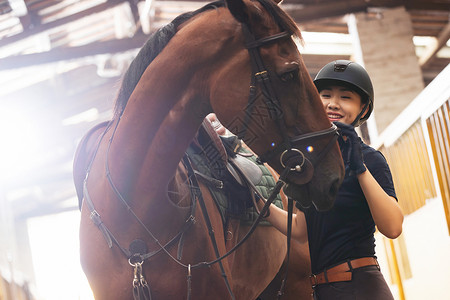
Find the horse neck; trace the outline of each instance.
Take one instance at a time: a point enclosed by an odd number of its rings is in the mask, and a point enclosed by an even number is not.
[[[135,199],[146,199],[138,202],[147,202],[148,200],[165,198],[168,183],[173,176],[178,165],[185,151],[202,121],[201,113],[196,110],[202,105],[194,105],[195,101],[190,100],[182,110],[178,101],[171,109],[164,101],[152,103],[150,111],[144,106],[137,105],[132,109],[126,110],[119,124],[113,140],[108,160],[112,176],[118,183],[119,190],[126,195],[130,205],[134,206]]]
[[[118,178],[118,188],[131,199],[159,199],[166,196],[168,183],[173,176],[184,153],[207,113],[211,111],[208,94],[207,78],[220,58],[213,52],[223,48],[216,44],[213,49],[204,49],[205,42],[197,44],[189,33],[179,37],[175,36],[169,43],[165,50],[154,60],[144,73],[132,94],[125,109],[112,142],[109,158],[111,173],[114,178]],[[182,36],[187,36],[191,39],[187,41]]]

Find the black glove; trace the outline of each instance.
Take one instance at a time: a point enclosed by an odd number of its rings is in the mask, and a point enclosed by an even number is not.
[[[343,155],[344,159],[348,158],[350,169],[352,171],[357,175],[361,174],[367,170],[365,166],[361,146],[361,140],[355,131],[354,126],[338,122],[333,122],[338,128],[338,130],[341,136],[339,144],[340,144],[341,149],[348,147],[347,151],[343,151]],[[342,137],[347,137],[347,140],[342,139]],[[347,154],[344,157],[344,152]]]

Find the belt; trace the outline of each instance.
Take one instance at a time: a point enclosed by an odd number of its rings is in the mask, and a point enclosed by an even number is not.
[[[364,257],[361,258],[349,260],[324,271],[324,272],[318,274],[314,274],[310,276],[310,282],[313,287],[321,284],[333,282],[348,281],[352,281],[352,270],[355,269],[367,266],[379,266],[376,258],[372,257]]]

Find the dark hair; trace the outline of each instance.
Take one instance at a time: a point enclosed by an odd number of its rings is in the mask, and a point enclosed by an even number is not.
[[[341,86],[346,88],[358,94],[360,97],[363,104],[367,103],[369,100],[369,96],[359,88],[356,86],[350,83],[345,82],[338,80],[329,79],[325,80],[322,80],[320,83],[316,84],[317,90],[318,88],[319,93],[323,90],[331,86]]]

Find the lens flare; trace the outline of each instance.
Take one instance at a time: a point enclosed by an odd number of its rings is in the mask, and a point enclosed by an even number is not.
[[[310,153],[314,151],[314,150],[313,146],[309,146],[305,149]]]

